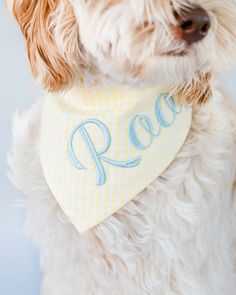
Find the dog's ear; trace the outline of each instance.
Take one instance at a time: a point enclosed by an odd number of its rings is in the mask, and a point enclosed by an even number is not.
[[[43,87],[50,91],[58,91],[64,89],[72,83],[76,76],[81,62],[81,53],[79,39],[79,32],[73,8],[68,0],[7,0],[15,17],[20,26],[26,40],[29,60],[34,78],[36,78],[42,83]]]

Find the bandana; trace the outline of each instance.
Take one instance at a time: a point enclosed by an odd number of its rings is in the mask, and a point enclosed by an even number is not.
[[[46,97],[43,104],[40,149],[40,155],[43,172],[50,189],[64,212],[80,234],[92,228],[117,211],[144,189],[162,173],[171,163],[181,148],[186,138],[190,128],[192,117],[192,109],[182,105],[179,100],[162,91],[157,87],[148,87],[135,89],[123,88],[89,89],[75,89],[57,97]]]

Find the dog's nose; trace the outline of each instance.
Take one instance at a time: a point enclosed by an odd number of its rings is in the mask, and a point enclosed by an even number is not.
[[[210,28],[211,24],[210,16],[209,15],[203,8],[200,7],[196,7],[183,13],[181,16],[177,15],[176,14],[176,18],[178,22],[176,29],[178,34],[180,38],[184,40],[190,45],[197,42],[201,41],[207,34]]]

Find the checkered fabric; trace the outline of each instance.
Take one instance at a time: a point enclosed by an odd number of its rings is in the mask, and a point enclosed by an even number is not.
[[[192,118],[192,112],[191,108],[183,106],[179,101],[160,91],[158,87],[153,87],[129,89],[125,88],[87,89],[74,89],[63,95],[45,97],[43,104],[40,149],[41,162],[44,174],[51,191],[68,218],[81,234],[92,228],[117,211],[144,189],[167,168],[173,160],[183,144],[189,131]]]

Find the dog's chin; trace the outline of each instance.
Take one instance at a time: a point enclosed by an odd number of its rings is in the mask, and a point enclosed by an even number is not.
[[[125,85],[142,87],[151,86],[155,86],[157,85],[172,95],[173,94],[178,95],[185,104],[190,105],[196,105],[200,106],[205,104],[209,101],[212,96],[212,82],[214,75],[212,72],[202,73],[196,72],[190,77],[189,75],[188,79],[180,79],[176,77],[176,79],[169,79],[163,80],[163,78],[153,77],[148,78],[144,77],[139,78],[135,79],[128,77],[124,80],[122,79],[119,81],[121,85],[125,84]],[[109,79],[109,83],[117,85],[117,79],[113,77]],[[107,82],[105,80],[105,85]]]
[[[169,90],[170,92],[179,93],[185,102],[190,103],[203,104],[207,102],[211,96],[211,83],[214,71],[213,71],[210,60],[205,55],[201,60],[202,52],[193,48],[183,46],[177,50],[174,48],[160,52],[155,56],[148,56],[144,59],[142,64],[136,62],[139,58],[138,56],[133,59],[133,63],[128,64],[120,57],[109,59],[105,56],[100,59],[95,59],[98,61],[96,75],[96,79],[99,75],[102,82],[116,84],[114,85],[120,84],[144,86],[149,86],[158,85],[163,89]]]

